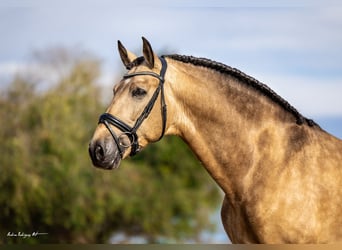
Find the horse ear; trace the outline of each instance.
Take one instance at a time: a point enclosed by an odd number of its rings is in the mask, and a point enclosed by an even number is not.
[[[118,39],[118,48],[121,60],[128,71],[131,67],[130,65],[133,60],[137,58],[138,57],[131,52],[126,49]]]
[[[142,37],[143,43],[143,54],[148,67],[151,69],[154,67],[154,53],[151,46],[149,42],[146,38]]]

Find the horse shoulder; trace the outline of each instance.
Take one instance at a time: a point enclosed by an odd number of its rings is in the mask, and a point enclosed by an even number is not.
[[[240,217],[252,227],[259,241],[268,243],[277,242],[323,242],[336,241],[341,233],[342,215],[341,203],[342,161],[341,141],[330,136],[320,129],[294,125],[286,128],[281,136],[269,129],[260,134],[257,144],[263,146],[259,149],[258,156],[252,169],[245,179],[246,185],[245,194],[244,215]]]

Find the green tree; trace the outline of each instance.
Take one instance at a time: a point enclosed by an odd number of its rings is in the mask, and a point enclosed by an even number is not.
[[[216,186],[185,145],[178,138],[170,137],[150,146],[138,156],[124,161],[119,169],[111,172],[100,170],[92,167],[87,151],[88,143],[97,124],[98,115],[105,109],[101,99],[101,89],[96,83],[101,73],[99,60],[92,56],[76,55],[66,50],[54,50],[41,53],[38,62],[43,66],[50,65],[54,71],[54,77],[29,77],[23,74],[17,75],[9,87],[0,97],[0,137],[2,142],[0,146],[0,209],[0,242],[9,243],[77,243],[107,242],[113,232],[124,232],[128,235],[141,235],[151,242],[158,242],[162,237],[179,241],[186,239],[197,239],[203,230],[211,228],[209,216],[217,206],[218,191]],[[30,234],[34,232],[49,233],[33,237],[11,237],[7,234],[20,232]]]

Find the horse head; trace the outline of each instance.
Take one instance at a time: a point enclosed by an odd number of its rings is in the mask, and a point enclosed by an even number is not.
[[[123,77],[113,88],[113,98],[105,113],[100,116],[99,122],[89,146],[89,153],[94,166],[106,169],[110,169],[117,168],[122,160],[130,155],[134,155],[147,145],[148,143],[160,140],[164,134],[166,125],[166,107],[164,93],[164,80],[167,64],[163,57],[159,58],[153,51],[149,42],[143,37],[143,57],[138,57],[124,47],[120,41],[118,41],[118,48],[121,59],[128,72]]]

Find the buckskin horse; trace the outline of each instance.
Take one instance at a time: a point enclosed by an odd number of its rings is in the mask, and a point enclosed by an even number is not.
[[[122,159],[134,155],[149,144],[158,141],[165,135],[176,135],[181,137],[189,146],[225,194],[221,212],[222,221],[226,232],[233,243],[327,243],[342,241],[342,141],[326,132],[313,121],[302,116],[295,108],[264,84],[236,69],[208,59],[177,55],[167,55],[159,57],[154,53],[149,42],[143,37],[143,56],[139,57],[130,52],[118,40],[118,48],[121,59],[128,72],[114,88],[114,97],[106,112],[100,116],[98,126],[89,145],[89,152],[94,166],[106,169],[113,169],[118,167]]]

